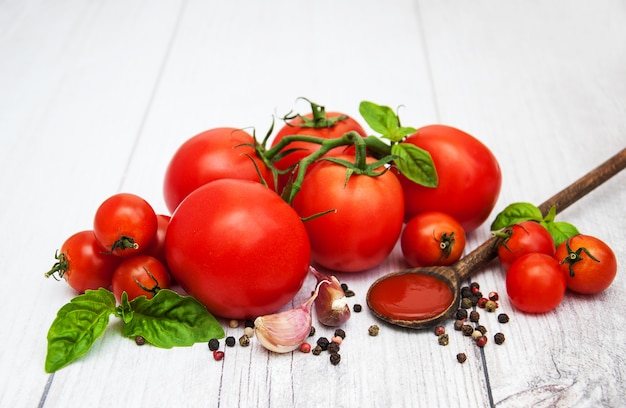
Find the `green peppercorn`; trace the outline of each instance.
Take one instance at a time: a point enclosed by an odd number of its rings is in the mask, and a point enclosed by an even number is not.
[[[234,337],[232,336],[228,336],[225,340],[226,345],[230,347],[233,347],[235,345],[236,341]]]
[[[377,325],[372,325],[368,328],[368,332],[370,336],[377,336],[379,333],[379,326]]]
[[[462,364],[467,360],[467,357],[465,353],[458,353],[456,357],[458,362]]]
[[[438,344],[442,346],[445,346],[449,344],[449,335],[446,333],[445,333],[438,336]]]
[[[487,310],[489,312],[495,312],[495,311],[497,308],[497,304],[496,302],[492,300],[488,300],[485,304],[485,310]]]
[[[362,306],[359,304],[354,304],[353,307],[353,311],[357,313],[360,313],[362,310]]]
[[[504,344],[505,338],[504,334],[499,332],[494,335],[494,342],[498,345]]]
[[[245,334],[239,338],[239,342],[242,347],[246,347],[250,345],[250,338]]]
[[[340,328],[339,328],[335,330],[334,335],[343,338],[341,339],[345,339],[346,334],[344,330]]]
[[[509,320],[509,316],[507,314],[503,313],[502,313],[498,315],[498,319],[499,323],[507,323]]]
[[[217,338],[213,338],[208,342],[208,346],[211,351],[215,351],[215,350],[219,349],[219,341]]]
[[[472,302],[471,298],[465,297],[464,296],[461,300],[461,308],[466,309],[468,309],[472,307]]]
[[[341,359],[341,355],[338,353],[332,353],[330,356],[330,363],[333,365],[337,365],[340,363]]]

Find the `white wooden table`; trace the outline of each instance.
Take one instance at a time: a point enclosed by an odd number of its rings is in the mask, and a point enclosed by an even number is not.
[[[503,295],[501,310],[512,316],[508,325],[498,325],[494,315],[485,315],[485,325],[508,336],[503,346],[490,343],[481,351],[447,325],[452,340],[442,348],[433,333],[385,326],[366,309],[347,323],[341,363],[332,367],[326,357],[296,352],[284,355],[268,354],[257,342],[248,347],[227,348],[224,361],[215,362],[206,344],[168,350],[139,346],[119,335],[120,324],[113,324],[85,357],[52,375],[45,374],[46,333],[59,308],[75,295],[67,285],[42,277],[52,264],[54,252],[71,233],[91,227],[93,213],[103,199],[123,190],[143,196],[160,212],[166,212],[161,190],[164,168],[180,143],[199,132],[217,126],[254,127],[262,136],[275,116],[306,107],[296,100],[300,95],[358,117],[358,103],[364,99],[400,108],[403,124],[417,127],[438,122],[458,127],[480,138],[495,153],[503,170],[503,188],[494,214],[513,201],[541,202],[626,146],[626,4],[621,0],[521,0],[271,1],[134,0],[84,1],[4,0],[0,5],[0,220],[1,246],[0,407],[329,406],[561,407],[624,406],[626,377],[624,334],[626,301],[626,173],[616,176],[559,216],[609,243],[618,256],[619,272],[614,284],[601,295],[585,297],[568,294],[557,310],[540,316],[518,313]],[[338,276],[357,293],[351,302],[365,304],[366,289],[378,275],[405,267],[397,249],[383,265],[370,272]],[[495,262],[472,277],[485,288],[505,294],[503,271]],[[467,251],[488,239],[490,220],[469,236]],[[292,303],[297,304],[307,296],[311,279]],[[370,324],[382,326],[378,337],[367,336]],[[456,361],[458,351],[469,355],[463,366]],[[238,337],[243,329],[230,329],[224,321],[226,333]],[[318,327],[318,335],[331,335],[331,330]]]

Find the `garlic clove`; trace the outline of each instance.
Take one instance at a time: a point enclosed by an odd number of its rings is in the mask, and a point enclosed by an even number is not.
[[[257,317],[254,322],[255,328],[255,335],[260,343],[268,350],[278,353],[286,353],[297,349],[306,339],[309,335],[312,323],[311,309],[313,304],[319,293],[319,288],[322,283],[318,283],[312,296],[300,306],[296,308],[272,314]]]
[[[335,276],[327,276],[319,272],[314,268],[310,266],[310,271],[317,279],[319,287],[319,294],[314,302],[316,314],[320,323],[327,326],[334,327],[342,325],[350,318],[351,314],[347,299],[339,281]],[[328,282],[323,285],[322,282]]]

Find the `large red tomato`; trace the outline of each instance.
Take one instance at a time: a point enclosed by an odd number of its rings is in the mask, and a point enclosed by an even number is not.
[[[290,301],[300,289],[307,275],[310,262],[310,246],[304,225],[295,211],[272,190],[259,183],[245,180],[221,179],[207,184],[195,190],[181,203],[172,216],[167,230],[165,243],[167,263],[174,278],[188,293],[203,303],[210,312],[221,317],[236,319],[247,319],[274,312]]]
[[[395,174],[389,171],[377,177],[353,174],[346,183],[347,168],[342,165],[324,160],[315,166],[304,179],[302,187],[293,202],[293,206],[301,217],[305,218],[331,210],[334,211],[306,221],[305,225],[310,241],[313,261],[326,268],[342,272],[357,272],[372,268],[378,265],[387,257],[394,247],[400,235],[403,222],[404,209],[402,188]],[[354,161],[354,157],[340,155],[340,158]],[[375,160],[368,157],[368,163]]]
[[[164,198],[168,209],[173,212],[181,201],[190,193],[197,188],[213,180],[227,178],[251,180],[260,182],[262,177],[273,189],[273,180],[271,172],[263,162],[256,154],[254,147],[254,138],[244,130],[232,128],[214,128],[201,133],[191,138],[182,144],[172,158],[166,170],[164,181]]]
[[[467,233],[473,231],[485,221],[496,204],[501,189],[501,170],[495,157],[485,145],[470,135],[458,129],[443,125],[431,125],[419,129],[416,133],[405,139],[404,143],[411,143],[429,152],[435,165],[439,180],[438,186],[434,188],[424,187],[413,182],[400,174],[399,178],[403,186],[405,197],[405,219],[409,220],[419,213],[427,211],[439,211],[447,213],[459,221]]]
[[[317,137],[327,139],[333,139],[340,138],[348,132],[353,131],[365,138],[366,132],[358,122],[352,118],[340,112],[326,112],[324,117],[332,120],[344,116],[345,118],[336,120],[332,125],[325,124],[311,125],[301,117],[299,116],[291,120],[282,127],[276,135],[271,146],[276,146],[284,137],[294,135],[300,135]],[[294,150],[274,163],[278,170],[284,170],[289,168],[320,148],[319,144],[301,141],[293,141],[280,151]],[[333,156],[339,155],[347,151],[355,151],[346,146],[341,146],[329,151],[326,155]],[[278,191],[281,192],[291,176],[288,172],[287,174],[279,176],[279,187]],[[313,113],[305,114],[304,118],[313,119]]]

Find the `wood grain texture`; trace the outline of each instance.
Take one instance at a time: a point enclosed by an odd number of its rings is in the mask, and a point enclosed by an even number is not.
[[[307,106],[296,98],[303,96],[358,117],[358,103],[365,99],[398,108],[404,124],[417,127],[437,122],[457,126],[481,139],[499,159],[503,174],[503,188],[494,213],[515,200],[539,204],[626,146],[626,5],[620,0],[583,1],[481,0],[318,1],[228,2],[181,0],[81,2],[77,1],[6,0],[0,3],[0,227],[4,255],[0,257],[2,313],[0,319],[0,406],[30,407],[139,406],[252,406],[341,407],[364,406],[520,407],[623,406],[626,374],[624,332],[626,237],[626,174],[619,174],[560,215],[584,232],[607,241],[616,252],[620,270],[610,289],[591,298],[569,294],[555,311],[539,316],[520,314],[504,295],[500,308],[512,317],[507,325],[498,324],[495,314],[482,314],[491,335],[502,330],[508,339],[499,347],[491,341],[482,351],[453,330],[449,321],[450,345],[441,347],[432,333],[384,325],[366,310],[354,314],[347,324],[341,365],[331,366],[326,355],[269,354],[255,341],[249,348],[227,348],[224,361],[214,362],[206,344],[166,350],[138,346],[120,335],[120,322],[113,323],[86,356],[51,376],[44,373],[46,333],[59,308],[75,295],[66,285],[42,278],[52,264],[54,252],[71,233],[91,227],[93,212],[104,198],[123,190],[144,196],[160,212],[166,211],[161,192],[163,173],[173,152],[186,138],[216,126],[252,127],[262,136],[275,117]],[[368,286],[380,275],[406,267],[398,247],[376,270],[338,276],[357,293],[349,302],[364,304]],[[483,288],[505,294],[504,271],[494,262],[472,276]],[[467,252],[489,238],[489,222],[468,236]],[[311,276],[290,306],[303,302],[314,283]],[[370,324],[382,326],[378,337],[367,335]],[[469,355],[464,365],[455,362],[458,351]],[[242,330],[224,326],[228,335],[241,336]],[[331,336],[332,329],[318,327],[318,335]]]

